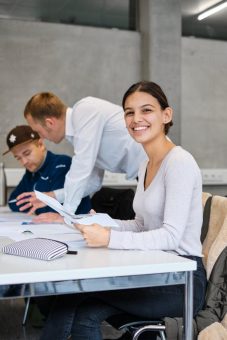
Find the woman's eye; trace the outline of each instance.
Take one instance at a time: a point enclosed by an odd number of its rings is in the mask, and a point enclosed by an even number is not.
[[[125,112],[125,117],[132,116],[133,115],[133,111],[129,111]]]
[[[142,112],[152,112],[152,110],[148,108],[146,108],[142,110],[144,111]]]

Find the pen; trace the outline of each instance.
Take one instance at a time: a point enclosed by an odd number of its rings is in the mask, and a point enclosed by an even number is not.
[[[9,200],[8,203],[15,203],[19,200],[15,199],[11,199],[13,200]],[[23,198],[27,198],[32,197],[30,195]]]
[[[7,202],[9,203],[13,203],[17,202],[17,199],[13,199],[9,201]]]

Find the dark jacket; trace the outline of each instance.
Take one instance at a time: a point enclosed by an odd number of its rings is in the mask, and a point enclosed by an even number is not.
[[[203,309],[198,313],[193,322],[193,332],[194,336],[193,339],[197,339],[197,335],[204,329],[210,325],[215,322],[221,322],[227,312],[227,246],[223,251],[222,251],[214,265],[211,275],[208,282],[206,296],[205,305]],[[183,339],[182,332],[183,318],[164,318],[164,322],[166,327],[166,334],[168,340],[179,340]]]
[[[210,276],[208,283],[206,295],[206,299],[204,309],[200,311],[197,315],[195,319],[197,326],[199,332],[211,324],[215,322],[221,322],[227,312],[227,245],[221,253],[216,261]]]
[[[35,189],[42,192],[47,192],[63,188],[64,186],[65,177],[71,165],[71,157],[64,155],[58,155],[48,151],[44,163],[40,169],[36,172],[32,173],[27,170],[18,185],[9,197],[9,201],[16,198],[21,193],[34,191]],[[86,213],[90,210],[91,206],[89,197],[82,198],[82,200],[77,210],[77,213]],[[54,210],[47,206],[36,210],[36,214],[39,214],[47,212],[52,212]],[[8,203],[11,210],[17,212],[19,211],[20,206],[17,206],[16,203]],[[28,210],[23,212],[27,212]]]
[[[203,330],[216,322],[220,323],[224,318],[224,317],[227,312],[227,246],[225,246],[226,234],[226,224],[225,220],[226,214],[226,198],[217,196],[211,196],[206,200],[204,209],[202,235],[201,233],[201,241],[204,241],[207,235],[209,236],[209,240],[213,239],[216,231],[219,230],[219,232],[209,249],[208,257],[211,261],[207,260],[210,268],[210,262],[215,262],[210,273],[207,285],[204,308],[198,312],[193,322],[194,338],[195,340],[198,334],[203,334]],[[182,318],[165,318],[164,320],[166,328],[167,338],[170,339],[182,339]],[[217,223],[222,224],[221,228],[217,228]],[[209,229],[210,235],[207,234]]]

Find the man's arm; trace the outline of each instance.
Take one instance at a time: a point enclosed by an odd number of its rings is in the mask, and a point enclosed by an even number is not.
[[[94,170],[102,138],[103,130],[105,125],[105,121],[97,109],[92,104],[83,104],[78,107],[72,118],[72,122],[74,130],[74,140],[73,144],[74,148],[74,154],[71,167],[66,177],[64,188],[64,206],[66,210],[72,213],[75,212],[81,200],[84,196],[93,192],[93,188],[89,189],[88,184]],[[93,186],[99,186],[100,184],[96,184],[97,176],[93,182]]]

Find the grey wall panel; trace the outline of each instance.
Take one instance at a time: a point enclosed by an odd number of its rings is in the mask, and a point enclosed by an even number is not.
[[[0,130],[1,155],[5,147],[5,141],[6,133],[17,124],[24,124],[23,109],[27,101],[34,93],[42,91],[52,91],[61,97],[69,106],[84,96],[91,95],[106,99],[120,104],[123,93],[133,82],[140,80],[140,36],[137,32],[133,32],[114,29],[107,29],[44,23],[0,20],[0,72],[1,76],[0,89],[0,115],[1,119]],[[72,150],[66,141],[58,145],[47,143],[48,147],[59,153],[63,152],[71,154]],[[7,167],[17,167],[18,165],[10,154],[1,159]]]
[[[227,42],[190,38],[182,38],[182,128],[181,135],[182,145],[194,155],[198,162],[201,168],[227,168]]]
[[[56,93],[69,105],[83,97],[89,95],[101,97],[120,104],[123,92],[133,83],[141,78],[141,41],[139,33],[126,31],[54,24],[0,20],[0,72],[1,76],[0,89],[0,153],[5,149],[5,139],[7,131],[17,124],[25,123],[22,112],[25,105],[30,96],[39,91],[50,90]],[[182,88],[181,137],[182,145],[194,155],[201,168],[227,168],[227,115],[226,111],[227,103],[227,42],[183,37],[182,42]],[[58,145],[48,142],[48,147],[57,152],[63,152],[71,154],[72,148],[65,142]],[[18,165],[11,155],[1,157],[7,167],[17,167]]]

